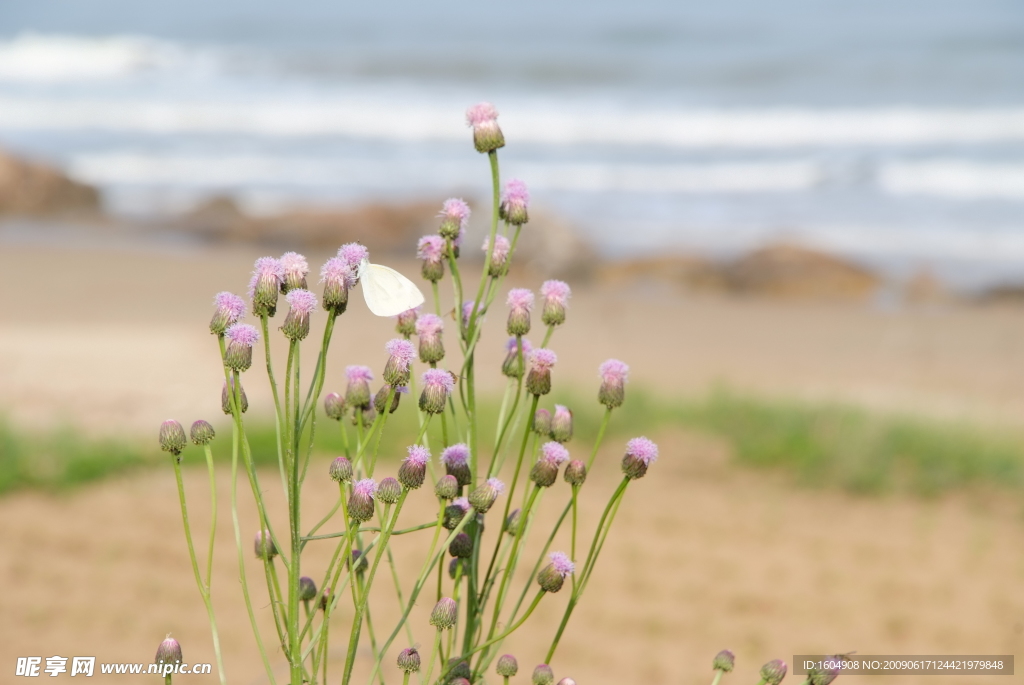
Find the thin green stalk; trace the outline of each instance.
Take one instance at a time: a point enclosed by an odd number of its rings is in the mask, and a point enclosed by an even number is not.
[[[384,406],[384,411],[380,413],[380,426],[377,431],[376,442],[366,476],[372,478],[379,450],[380,444],[387,418],[390,413],[390,409],[395,393],[395,388],[391,385]]]
[[[542,348],[546,348],[551,338],[553,333],[556,326],[554,325],[549,325],[546,332],[545,336],[541,345]]]
[[[505,639],[522,625],[531,615],[538,605],[541,600],[547,593],[541,588],[522,618],[501,634],[475,647],[470,651],[460,655],[460,661],[465,659],[480,651],[489,647],[492,645]]]
[[[292,685],[303,685],[303,662],[300,655],[302,650],[299,626],[300,618],[299,580],[301,573],[301,561],[302,545],[299,466],[298,447],[299,436],[297,432],[298,416],[298,393],[299,381],[298,376],[299,354],[298,342],[292,339],[289,346],[289,367],[294,356],[294,376],[291,381],[294,400],[294,415],[287,417],[291,442],[289,449],[291,456],[289,463],[291,470],[288,481],[289,493],[289,518],[291,561],[288,571],[288,612],[287,610],[291,679]],[[286,404],[288,413],[292,413],[293,408],[287,405],[288,385],[286,381]]]
[[[215,472],[212,451],[208,443],[204,447],[205,458],[207,463],[211,497],[211,519],[208,548],[207,566],[206,571],[205,581],[208,591],[211,585],[213,557],[216,530],[217,526],[217,501]]]
[[[714,677],[711,685],[719,685],[720,681],[722,677],[723,671],[716,669]],[[804,682],[806,683],[810,681],[809,680]]]
[[[435,313],[437,316],[441,316],[441,300],[439,290],[438,281],[431,281],[435,307]]]
[[[433,669],[434,663],[440,650],[442,629],[438,628],[435,632],[434,642],[432,647],[424,682],[428,685],[431,683],[431,676]]]
[[[266,368],[272,393],[275,409],[275,433],[279,468],[282,484],[285,489],[285,496],[287,494],[284,459],[284,453],[281,430],[282,412],[277,386],[273,371],[268,320],[268,316],[264,315],[260,317],[266,364]],[[222,359],[224,354],[222,348]]]
[[[315,409],[315,404],[322,390],[326,372],[326,357],[332,336],[336,318],[338,314],[331,310],[325,325],[324,335],[316,366],[314,370],[314,378],[303,405],[300,426],[304,426],[309,416]]]

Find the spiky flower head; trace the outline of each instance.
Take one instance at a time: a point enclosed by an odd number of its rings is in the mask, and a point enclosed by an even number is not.
[[[838,676],[841,672],[844,657],[840,655],[831,656],[826,659],[828,667],[824,668],[813,667],[808,669],[807,678],[809,685],[830,685]]]
[[[552,417],[550,411],[544,408],[540,408],[535,412],[533,424],[533,431],[542,437],[550,437]]]
[[[177,457],[187,445],[188,440],[182,425],[176,420],[171,419],[163,422],[160,427],[159,434],[159,443],[162,450],[168,452]]]
[[[628,379],[629,366],[623,362],[616,359],[608,359],[600,365],[599,371],[602,381],[598,398],[600,403],[611,409],[621,406],[624,400],[624,386]]]
[[[374,513],[374,501],[377,491],[377,484],[370,478],[366,478],[355,483],[348,504],[349,516],[354,520],[361,523],[370,519]]]
[[[433,368],[427,370],[423,373],[421,381],[423,388],[419,401],[420,409],[430,414],[438,414],[443,412],[454,387],[454,379],[449,371]]]
[[[510,654],[505,654],[498,659],[496,666],[497,675],[507,678],[515,676],[518,671],[518,663],[515,657]]]
[[[497,234],[495,238],[493,251],[490,247],[490,240],[489,235],[484,241],[482,249],[489,258],[488,275],[494,278],[498,278],[507,274],[510,264],[511,242],[504,236]]]
[[[421,272],[424,279],[436,283],[444,277],[444,259],[446,247],[445,239],[439,235],[428,235],[421,238],[417,245],[417,257],[423,262]]]
[[[317,588],[314,580],[307,576],[301,576],[299,579],[299,599],[305,602],[311,601],[318,596]]]
[[[435,495],[441,499],[448,500],[453,500],[458,496],[459,490],[459,484],[457,479],[451,475],[445,475],[438,479],[435,485]]]
[[[571,292],[569,285],[562,281],[556,280],[548,280],[543,283],[540,289],[544,302],[542,313],[542,321],[549,326],[561,325],[565,320],[568,302]]]
[[[353,266],[343,258],[335,256],[327,260],[321,268],[320,275],[320,282],[324,284],[323,297],[323,309],[338,315],[344,313],[347,307],[349,291],[355,280]]]
[[[442,318],[432,313],[424,313],[416,322],[415,331],[419,339],[419,358],[424,363],[436,363],[441,361],[444,357],[445,352],[443,344],[442,335],[444,324]]]
[[[410,365],[416,355],[415,349],[410,341],[400,338],[395,338],[385,343],[385,349],[390,355],[383,374],[384,381],[392,385],[404,385],[408,382],[410,375]]]
[[[282,266],[283,272],[283,281],[281,287],[283,293],[298,289],[307,289],[307,282],[306,278],[309,272],[309,266],[306,258],[302,255],[295,252],[286,252],[279,260]]]
[[[452,542],[449,546],[449,552],[453,557],[462,558],[468,558],[472,556],[473,548],[473,542],[471,537],[467,533],[460,532],[453,538]]]
[[[500,216],[510,224],[520,226],[528,222],[529,193],[525,183],[518,179],[510,179],[503,190],[499,207]]]
[[[559,466],[569,460],[569,452],[564,446],[557,442],[551,441],[544,444],[541,448],[541,455],[531,470],[530,478],[538,487],[550,487],[557,478]]]
[[[471,492],[468,498],[472,507],[482,514],[485,514],[493,505],[497,498],[504,490],[504,484],[501,480],[492,477],[488,479]]]
[[[410,490],[421,487],[425,479],[426,468],[430,458],[430,451],[422,445],[412,445],[407,448],[407,455],[400,466],[398,473],[398,480],[404,487]]]
[[[258,317],[273,316],[276,312],[278,297],[284,278],[284,268],[280,261],[272,257],[262,257],[256,260],[253,273],[248,288],[248,295],[251,301],[253,314]]]
[[[571,410],[564,406],[556,404],[554,413],[552,417],[551,430],[552,439],[558,442],[563,443],[567,442],[572,438],[573,432],[573,415]]]
[[[254,551],[257,558],[269,561],[279,553],[268,529],[256,533],[254,540]]]
[[[486,102],[481,102],[467,109],[466,114],[467,123],[473,130],[474,145],[477,151],[483,153],[488,153],[505,146],[504,136],[497,122],[498,113],[493,104]]]
[[[567,466],[564,472],[564,480],[570,484],[577,487],[582,485],[586,481],[587,471],[586,466],[581,460],[572,460]]]
[[[401,483],[396,478],[390,477],[386,477],[379,482],[377,489],[376,496],[379,501],[385,504],[395,504],[399,499],[403,490]]]
[[[510,309],[507,325],[507,333],[512,336],[523,336],[530,332],[531,324],[531,312],[534,301],[534,295],[532,291],[522,288],[516,288],[509,291],[507,298],[507,304]]]
[[[622,468],[625,475],[631,479],[638,479],[645,475],[650,464],[657,460],[658,454],[658,446],[652,441],[645,437],[639,437],[630,440],[627,444],[626,453],[622,462]]]
[[[345,370],[348,383],[346,391],[345,400],[349,406],[364,409],[371,405],[371,399],[369,383],[373,378],[373,374],[370,368],[362,365],[349,365]]]
[[[443,522],[443,526],[448,530],[454,530],[470,510],[470,505],[467,497],[458,497],[453,500],[451,504],[445,507]]]
[[[157,651],[154,659],[154,663],[162,665],[167,664],[177,664],[182,662],[182,652],[179,642],[168,635],[160,644]]]
[[[785,662],[779,659],[775,659],[763,665],[760,671],[761,679],[768,685],[778,685],[784,678],[787,673],[788,668]]]
[[[401,651],[398,657],[397,662],[399,669],[407,673],[418,672],[421,666],[421,658],[416,647],[410,647]]]
[[[545,664],[539,664],[534,670],[532,676],[532,681],[533,685],[551,685],[554,681],[554,676],[552,668]]]
[[[503,525],[503,530],[511,536],[514,537],[518,534],[521,517],[521,509],[515,508],[506,519]]]
[[[561,552],[554,552],[549,555],[551,563],[539,572],[537,578],[538,583],[544,591],[554,593],[560,590],[566,577],[574,572],[574,564],[567,555]]]
[[[451,198],[444,202],[439,216],[441,223],[438,232],[441,238],[453,241],[456,245],[466,228],[471,211],[467,203],[461,199]]]
[[[236,323],[225,330],[225,337],[227,341],[224,362],[229,369],[241,372],[247,370],[252,364],[252,348],[260,340],[260,335],[256,328],[248,324]]]
[[[232,414],[232,393],[229,393],[229,384],[226,380],[222,386],[221,400],[223,413],[228,415]],[[248,401],[243,387],[239,384],[238,388],[239,392],[240,408],[241,413],[245,413],[248,408]],[[234,377],[232,376],[230,382],[230,387],[234,389]]]
[[[733,652],[727,649],[723,649],[714,657],[713,664],[713,669],[727,673],[733,670],[735,663],[735,656]]]
[[[310,315],[317,305],[316,295],[307,290],[299,288],[289,290],[286,296],[290,309],[281,328],[282,332],[291,340],[302,340],[309,334],[310,320]]]
[[[420,313],[420,307],[418,306],[400,313],[396,317],[396,332],[406,339],[410,338],[416,331],[416,323]]]
[[[529,371],[526,382],[527,390],[532,394],[539,396],[547,394],[551,388],[550,370],[557,361],[557,356],[553,351],[542,348],[537,348],[532,351],[529,358]]]
[[[471,484],[472,480],[472,475],[469,465],[470,455],[470,451],[467,445],[463,443],[456,443],[446,448],[441,455],[441,461],[445,465],[447,474],[454,476],[457,479],[459,487]]]
[[[506,344],[506,357],[502,366],[502,374],[510,378],[520,378],[525,369],[529,355],[533,348],[531,343],[527,339],[511,337]],[[521,340],[522,346],[522,359],[520,359],[519,348],[517,340]]]
[[[199,446],[208,445],[215,437],[215,430],[209,422],[200,419],[193,423],[190,430],[190,436],[193,443]]]
[[[447,597],[442,597],[436,604],[431,613],[429,620],[429,624],[440,630],[450,629],[455,626],[458,614],[458,606],[455,600]]]
[[[346,406],[345,400],[339,393],[331,392],[326,395],[324,401],[324,409],[327,417],[334,420],[339,421],[343,418]]]
[[[341,258],[349,265],[351,273],[351,282],[354,286],[358,281],[358,270],[361,264],[369,259],[369,252],[367,248],[358,242],[343,244],[338,251],[337,256]]]
[[[338,456],[332,462],[329,468],[329,474],[332,480],[342,483],[346,483],[351,482],[353,475],[353,468],[350,461],[345,456]]]
[[[245,304],[243,299],[229,292],[224,291],[217,294],[214,299],[215,310],[210,323],[211,334],[222,335],[229,326],[237,322],[245,315]]]
[[[353,549],[350,556],[349,567],[354,569],[355,573],[360,574],[365,572],[368,567],[368,562],[361,549]]]
[[[446,682],[450,685],[461,685],[458,681],[463,680],[469,685],[468,681],[472,674],[471,668],[468,662],[455,657],[448,660],[446,669],[447,671]]]
[[[375,396],[373,402],[373,406],[378,413],[383,413],[389,397],[391,395],[391,402],[388,408],[388,413],[394,413],[399,406],[401,395],[408,393],[408,387],[404,386],[394,387],[392,394],[392,386],[384,384],[378,391]]]

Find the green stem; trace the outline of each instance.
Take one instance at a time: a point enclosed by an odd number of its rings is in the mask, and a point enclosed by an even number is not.
[[[441,637],[442,630],[439,627],[435,632],[434,642],[432,647],[424,682],[428,685],[432,682],[430,678],[432,673],[434,664],[439,651],[440,651]]]
[[[282,483],[287,498],[287,494],[284,458],[284,453],[281,430],[282,418],[282,409],[273,370],[271,354],[268,316],[264,315],[260,317],[264,346],[266,366],[275,408],[275,432],[279,469]],[[224,354],[222,348],[222,359]]]
[[[715,669],[716,671],[711,685],[718,685],[722,677],[723,671]]]
[[[215,540],[215,536],[217,525],[217,502],[215,472],[213,460],[212,450],[208,444],[204,446],[205,457],[207,463],[211,497],[211,524],[209,536],[207,565],[205,581],[208,591],[211,585],[213,557]]]

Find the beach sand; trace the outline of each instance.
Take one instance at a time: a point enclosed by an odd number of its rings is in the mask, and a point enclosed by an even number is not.
[[[783,477],[736,467],[722,442],[669,427],[656,436],[663,454],[646,478],[631,485],[597,571],[553,663],[557,677],[571,676],[581,683],[628,682],[703,683],[711,679],[710,660],[723,647],[738,652],[738,669],[726,682],[755,682],[760,663],[801,653],[857,651],[861,654],[1008,654],[1024,648],[1024,530],[1019,503],[1005,497],[957,495],[926,501],[902,497],[859,498],[837,492],[797,489]],[[664,395],[703,393],[715,383],[763,395],[851,401],[872,408],[1012,425],[1024,410],[1024,316],[1012,309],[953,307],[896,311],[852,305],[688,296],[667,285],[607,286],[577,286],[567,324],[551,345],[560,354],[554,382],[596,388],[596,366],[610,355],[631,363],[633,385]],[[255,252],[249,250],[107,251],[3,245],[0,268],[15,288],[6,294],[0,334],[0,405],[18,425],[45,426],[68,421],[96,434],[153,436],[161,419],[220,417],[217,348],[207,330],[212,294],[223,289],[243,291]],[[0,663],[11,669],[17,656],[94,655],[102,662],[147,662],[166,633],[174,633],[190,662],[211,661],[208,627],[184,547],[172,472],[168,469],[115,478],[65,494],[17,493],[0,499],[0,579]],[[262,670],[238,591],[238,572],[227,506],[229,484],[223,472],[214,589],[230,683],[262,683]],[[369,316],[356,294],[332,345],[327,389],[341,388],[340,369],[350,362],[382,367],[394,323]],[[567,591],[547,599],[505,649],[518,655],[524,683],[554,631]],[[621,445],[608,444],[584,489],[581,520],[593,521],[617,481]],[[239,487],[246,563],[265,639],[274,642],[260,570],[249,552],[254,517],[245,481]],[[315,520],[329,509],[337,492],[326,478],[309,477],[305,520]],[[186,469],[186,481],[198,537],[209,518],[202,470]],[[494,321],[481,350],[480,368],[497,368],[504,339]],[[374,586],[384,608],[375,618],[378,635],[390,625],[391,587],[385,574]],[[871,683],[981,683],[989,678],[931,677],[871,678]],[[404,523],[433,517],[433,497],[424,491],[412,497]],[[537,530],[562,507],[567,492],[561,481],[546,495]],[[418,643],[430,645],[425,616],[433,601],[430,593],[411,617]],[[334,659],[341,659],[348,624],[344,613],[332,625]],[[417,564],[420,539],[396,547],[402,568]],[[268,404],[268,391],[253,373],[246,389],[253,405]],[[310,552],[309,567],[319,577],[331,550],[324,542]],[[265,473],[266,491],[275,511],[283,510],[273,473]],[[484,391],[498,391],[501,377],[482,378]],[[96,677],[96,682],[128,682],[125,676]],[[360,660],[358,682],[366,682],[366,659]],[[214,682],[195,675],[180,682]]]

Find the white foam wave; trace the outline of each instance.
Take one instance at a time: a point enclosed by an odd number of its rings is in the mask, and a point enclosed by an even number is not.
[[[118,36],[91,38],[68,35],[46,35],[26,33],[0,43],[0,81],[48,83],[118,78],[153,69],[170,69],[192,59],[183,49],[172,43],[142,36]]]
[[[981,199],[1000,199],[1017,200],[1024,199],[1024,163],[1012,163],[976,162],[952,159],[933,159],[929,160],[886,163],[879,171],[878,181],[883,190],[896,195],[935,195],[966,200]]]

